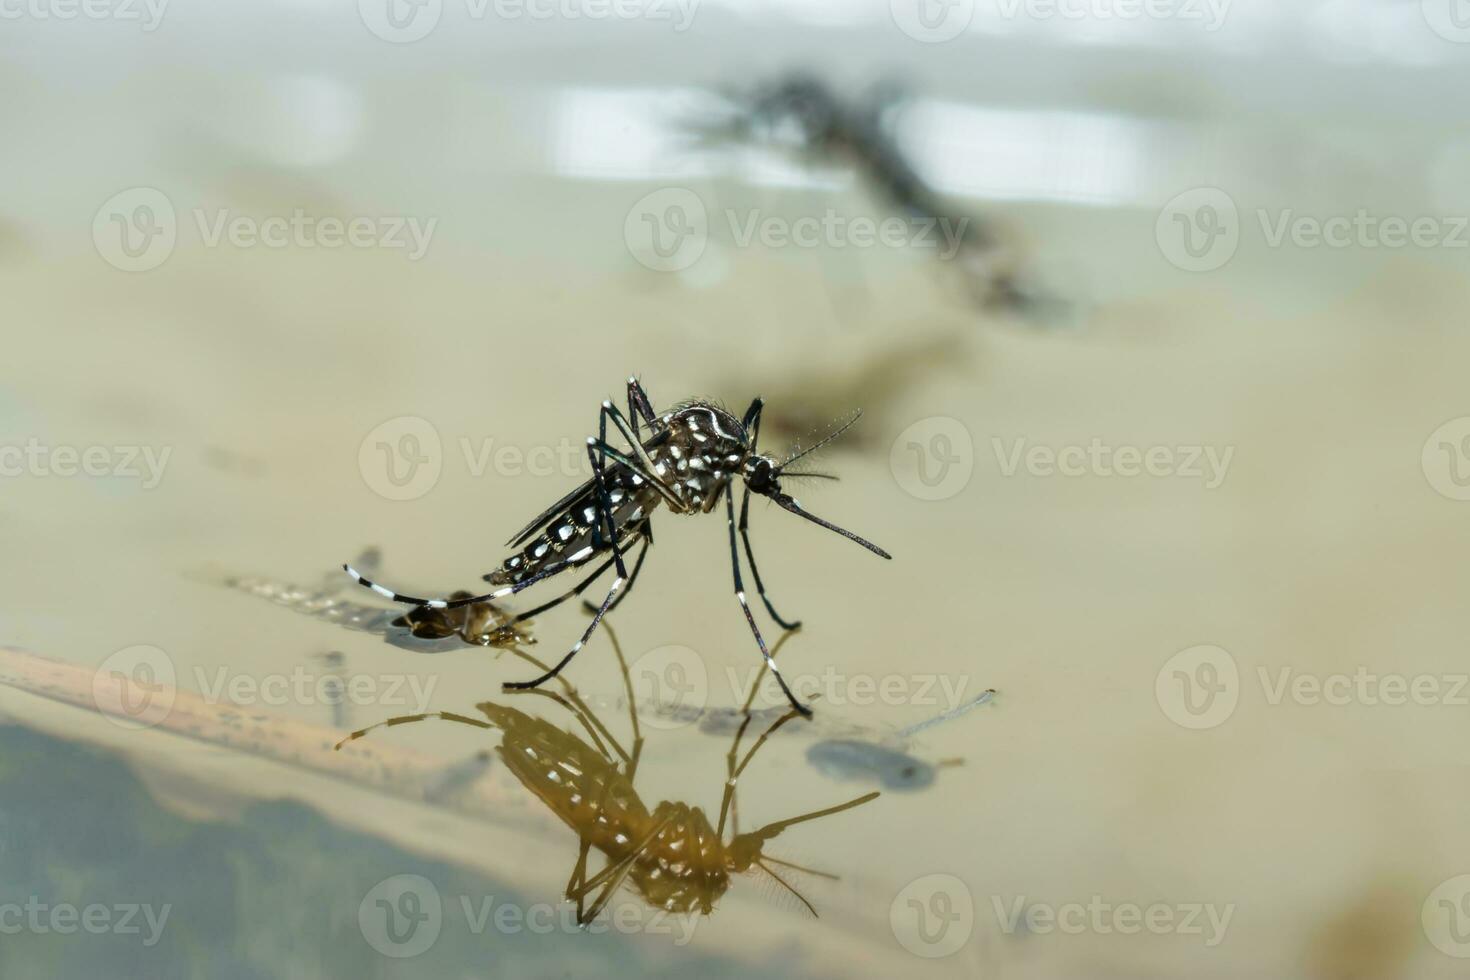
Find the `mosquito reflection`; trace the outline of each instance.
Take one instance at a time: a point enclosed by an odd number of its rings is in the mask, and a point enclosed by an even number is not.
[[[830,807],[772,822],[741,834],[736,789],[738,780],[769,737],[800,714],[794,708],[783,713],[741,755],[741,744],[754,717],[749,714],[738,728],[726,757],[726,778],[719,812],[713,825],[701,807],[663,800],[649,810],[634,786],[644,742],[627,665],[614,633],[608,631],[624,677],[632,745],[626,749],[568,682],[559,678],[562,690],[528,689],[513,697],[545,697],[557,703],[577,724],[569,731],[508,705],[485,701],[475,707],[482,717],[445,711],[395,717],[347,736],[338,747],[378,729],[435,718],[502,733],[496,752],[511,773],[579,837],[579,851],[565,890],[566,899],[576,902],[578,923],[592,923],[619,889],[626,886],[651,906],[676,914],[711,914],[735,875],[759,872],[772,878],[815,916],[817,910],[776,868],[789,869],[828,878],[836,877],[764,854],[765,845],[791,826],[837,814],[878,798],[877,790]],[[605,860],[594,874],[588,864],[594,850]],[[544,670],[540,661],[522,650],[511,651]]]

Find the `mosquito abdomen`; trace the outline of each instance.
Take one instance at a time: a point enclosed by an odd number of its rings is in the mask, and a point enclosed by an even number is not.
[[[601,851],[613,855],[626,852],[627,847],[647,832],[649,814],[620,769],[577,737],[516,710],[487,703],[481,707],[504,734],[497,751],[516,778],[546,804],[570,828],[589,839]]]

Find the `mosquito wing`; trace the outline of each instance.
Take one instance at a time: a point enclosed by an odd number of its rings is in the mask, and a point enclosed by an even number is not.
[[[587,496],[594,490],[594,481],[589,479],[553,504],[531,521],[507,542],[507,547],[519,547],[540,531],[559,515],[564,512],[575,502]],[[669,435],[667,429],[661,429],[650,434],[642,443],[645,449],[653,448],[667,441]],[[609,472],[614,469],[622,465],[614,463],[609,466]]]
[[[532,520],[506,543],[510,547],[520,546],[552,521],[555,517],[564,512],[574,501],[592,492],[594,481],[590,479],[571,491]]]

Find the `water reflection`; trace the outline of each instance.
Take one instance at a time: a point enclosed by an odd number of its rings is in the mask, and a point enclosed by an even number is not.
[[[829,807],[793,816],[740,833],[736,789],[739,778],[769,737],[800,714],[787,709],[759,735],[742,758],[739,747],[756,716],[747,711],[726,755],[726,782],[719,812],[713,825],[701,807],[665,799],[649,810],[634,786],[644,743],[627,665],[614,633],[607,629],[622,670],[631,730],[631,749],[625,748],[570,684],[560,678],[562,692],[534,689],[510,693],[513,698],[548,698],[571,716],[587,738],[509,705],[486,701],[475,706],[483,718],[445,711],[395,717],[347,736],[338,748],[375,730],[434,718],[502,733],[495,752],[519,782],[578,835],[579,850],[564,895],[576,903],[578,924],[585,925],[595,919],[616,892],[625,885],[652,907],[679,914],[710,914],[736,874],[762,872],[798,899],[815,916],[817,910],[776,868],[834,877],[763,853],[766,844],[791,826],[831,816],[872,801],[881,794],[875,791]],[[588,860],[594,850],[605,858],[601,869],[591,874]],[[522,650],[514,653],[545,671],[545,665]]]
[[[565,686],[566,709],[595,720],[594,708],[630,710],[636,732],[638,714],[694,727],[703,735],[740,738],[749,729],[767,729],[761,740],[783,730],[818,739],[803,755],[813,770],[834,781],[868,783],[891,791],[914,792],[932,787],[940,770],[964,764],[962,759],[927,760],[913,753],[912,742],[918,735],[993,701],[996,692],[992,689],[921,722],[900,729],[888,728],[823,712],[793,728],[784,728],[788,707],[754,708],[754,697],[766,675],[764,664],[756,675],[747,701],[737,708],[635,699],[631,687],[624,698],[584,696]],[[532,643],[525,614],[513,616],[489,602],[452,609],[414,608],[404,614],[339,599],[342,577],[331,571],[320,588],[309,588],[259,576],[231,576],[224,583],[303,614],[333,622],[348,629],[382,635],[388,643],[416,652],[437,653],[469,646],[505,648],[543,669],[542,663],[521,649],[521,644]],[[491,756],[482,751],[445,769],[443,792],[425,792],[434,802],[447,802],[461,788],[485,773]],[[317,656],[345,679],[344,656],[335,651]],[[377,568],[382,556],[371,548],[356,559],[355,567]],[[772,646],[773,657],[779,657],[786,644],[799,633],[787,632]],[[334,713],[334,725],[346,729],[345,714]],[[615,636],[610,636],[621,663],[622,655]],[[450,598],[468,596],[468,592],[455,591]],[[559,697],[543,691],[521,692]],[[489,727],[478,719],[469,719],[481,727]],[[635,751],[642,739],[635,736]]]

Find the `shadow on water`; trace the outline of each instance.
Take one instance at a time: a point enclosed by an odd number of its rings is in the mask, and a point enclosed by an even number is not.
[[[419,857],[379,840],[335,826],[299,803],[256,803],[230,821],[195,822],[159,805],[133,772],[110,754],[14,726],[0,728],[0,977],[185,978],[353,977],[357,978],[586,975],[731,977],[748,975],[752,964],[690,951],[668,958],[663,943],[640,943],[613,930],[591,935],[556,916],[549,931],[521,927],[511,936],[469,910],[510,905],[526,910],[541,897],[524,895],[507,883]],[[419,875],[442,900],[437,939],[411,958],[392,958],[372,946],[374,896],[388,878]]]

